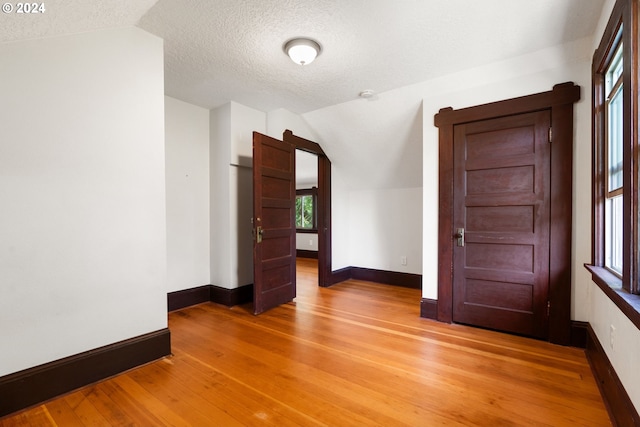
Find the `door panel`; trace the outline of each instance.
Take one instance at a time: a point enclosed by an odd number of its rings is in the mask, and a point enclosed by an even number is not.
[[[546,339],[548,333],[547,310],[549,279],[550,169],[550,151],[548,139],[550,114],[547,110],[502,118],[462,124],[454,126],[454,205],[453,223],[454,229],[464,228],[464,244],[453,246],[453,321]],[[459,240],[454,236],[454,244]]]
[[[493,207],[467,206],[466,218],[467,232],[477,232],[481,231],[490,232],[517,232],[528,233],[533,232],[533,216],[534,210],[532,206],[507,206]]]
[[[466,183],[468,195],[480,195],[502,193],[533,192],[534,184],[534,168],[529,166],[509,167],[503,163],[495,162],[489,164],[467,165]],[[477,170],[470,170],[471,167],[483,167],[491,169]]]
[[[296,254],[295,223],[295,146],[255,132],[253,136],[254,234],[254,313],[258,314],[283,303],[293,300],[296,294],[295,258]]]

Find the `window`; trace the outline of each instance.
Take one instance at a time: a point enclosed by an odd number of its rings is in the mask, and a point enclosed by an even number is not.
[[[620,42],[610,63],[604,74],[605,78],[604,91],[606,133],[604,140],[606,159],[606,173],[604,177],[606,182],[604,223],[605,235],[605,266],[619,276],[622,276],[623,258],[623,161],[623,90],[622,74],[623,66],[622,43]]]
[[[317,232],[316,210],[317,188],[315,187],[310,189],[296,190],[296,201],[295,205],[296,221],[296,227],[298,232]]]
[[[595,280],[613,299],[619,298],[617,289],[628,294],[639,294],[638,265],[638,255],[640,251],[638,235],[638,164],[637,117],[638,113],[637,62],[638,43],[637,24],[637,0],[617,0],[601,42],[593,57],[593,167],[593,265],[589,267]]]

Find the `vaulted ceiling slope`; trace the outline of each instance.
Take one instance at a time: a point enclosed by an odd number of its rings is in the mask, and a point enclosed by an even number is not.
[[[285,108],[296,113],[303,113],[357,98],[360,91],[370,89],[381,92],[419,82],[456,71],[489,63],[578,39],[592,34],[602,8],[603,0],[245,0],[159,0],[139,22],[140,27],[165,39],[166,94],[208,108],[216,107],[232,100],[263,111]],[[324,52],[309,66],[295,66],[283,52],[282,47],[288,39],[299,36],[312,37],[321,43]]]
[[[45,13],[35,15],[3,14],[0,29],[0,42],[55,36],[108,28],[136,25],[165,39],[165,70],[167,95],[208,108],[214,108],[232,100],[263,111],[285,108],[298,114],[354,99],[364,88],[382,92],[450,73],[579,39],[592,34],[605,0],[233,0],[47,0]],[[323,52],[314,63],[303,67],[294,65],[282,52],[283,43],[295,36],[310,36],[322,44]]]
[[[303,115],[316,130],[336,164],[355,170],[349,180],[355,188],[409,187],[421,185],[421,150],[422,120],[419,99],[412,103],[370,103],[356,111],[345,104],[358,104],[358,94],[367,88],[381,93],[588,37],[594,33],[605,0],[134,0],[46,0],[46,13],[34,15],[3,14],[0,29],[0,42],[4,42],[77,33],[100,29],[135,25],[164,39],[165,49],[165,91],[167,95],[206,108],[214,108],[232,101],[266,112],[281,108]],[[300,36],[312,37],[324,47],[321,55],[309,66],[297,66],[283,53],[282,46],[288,39]]]

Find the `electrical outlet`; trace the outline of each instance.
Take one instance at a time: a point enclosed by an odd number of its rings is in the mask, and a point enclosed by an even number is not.
[[[309,242],[309,246],[313,246],[313,240],[310,239]]]
[[[407,257],[405,256],[401,256],[401,265],[406,266],[407,264]]]
[[[615,336],[616,328],[612,325],[610,325],[610,346],[612,350],[614,347]]]

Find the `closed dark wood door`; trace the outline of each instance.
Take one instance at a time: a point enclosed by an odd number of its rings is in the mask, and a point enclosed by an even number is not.
[[[550,111],[531,113],[469,123],[454,126],[453,303],[453,321],[541,338],[548,337],[549,249],[550,211],[550,144],[549,139]]]
[[[258,314],[294,299],[296,295],[296,236],[294,207],[295,203],[295,146],[255,132],[253,138],[254,233],[254,313]]]

